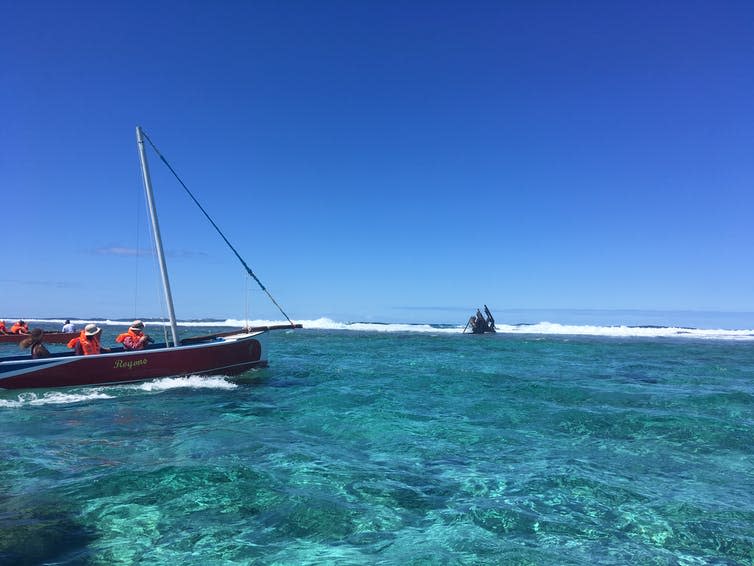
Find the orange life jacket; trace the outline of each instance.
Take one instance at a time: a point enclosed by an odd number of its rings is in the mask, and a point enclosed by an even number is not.
[[[81,331],[80,336],[69,341],[67,347],[72,349],[76,348],[76,344],[79,344],[84,355],[92,355],[101,353],[101,348],[99,338],[96,336],[86,336],[85,331]]]
[[[125,339],[129,336],[135,341],[137,341],[140,339],[141,335],[136,334],[133,330],[129,329],[126,333],[123,333],[117,336],[115,340],[119,343],[123,343]]]
[[[19,322],[15,322],[11,328],[11,333],[28,333],[28,325],[26,324],[20,324]]]
[[[130,328],[126,333],[122,333],[116,337],[116,342],[123,343],[126,349],[139,350],[144,348],[145,342],[141,340],[146,336],[142,333],[137,333]],[[126,344],[125,340],[129,338],[131,339]]]
[[[6,333],[7,331],[6,325],[4,321],[0,321],[0,333]]]

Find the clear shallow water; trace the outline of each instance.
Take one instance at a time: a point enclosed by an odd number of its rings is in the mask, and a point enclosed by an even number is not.
[[[400,333],[306,330],[271,334],[271,366],[234,382],[221,378],[190,378],[111,387],[0,393],[0,563],[131,564],[750,564],[754,561],[754,359],[751,342],[687,339]]]

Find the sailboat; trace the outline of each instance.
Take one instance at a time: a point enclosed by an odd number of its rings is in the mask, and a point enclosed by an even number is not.
[[[137,126],[136,135],[142,173],[163,287],[169,316],[172,341],[168,338],[165,343],[154,344],[143,350],[129,351],[119,348],[96,355],[78,356],[71,352],[56,354],[45,358],[33,359],[28,355],[0,358],[0,389],[49,388],[127,383],[159,378],[192,375],[237,375],[254,368],[266,367],[268,363],[267,350],[268,331],[278,329],[302,328],[300,324],[295,324],[285,315],[291,324],[248,328],[179,340],[176,320],[144,144],[145,132]],[[231,245],[231,248],[250,274],[256,278]]]

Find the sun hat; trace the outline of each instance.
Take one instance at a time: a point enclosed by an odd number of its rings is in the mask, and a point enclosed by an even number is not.
[[[92,336],[97,334],[102,330],[95,325],[97,324],[90,323],[85,326],[85,335],[88,336]]]
[[[129,329],[132,330],[143,330],[144,327],[144,323],[140,320],[135,320],[131,325]]]
[[[34,328],[33,330],[32,328],[30,335],[33,339],[37,339],[42,337],[44,331],[40,328]]]

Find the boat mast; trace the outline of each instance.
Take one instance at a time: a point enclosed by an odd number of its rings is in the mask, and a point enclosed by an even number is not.
[[[173,347],[179,344],[177,337],[178,333],[171,292],[165,260],[152,188],[146,156],[143,137],[141,128],[137,125],[136,130],[137,144],[140,158],[145,190],[148,203],[156,249],[160,267],[161,275],[170,321],[173,343]]]

